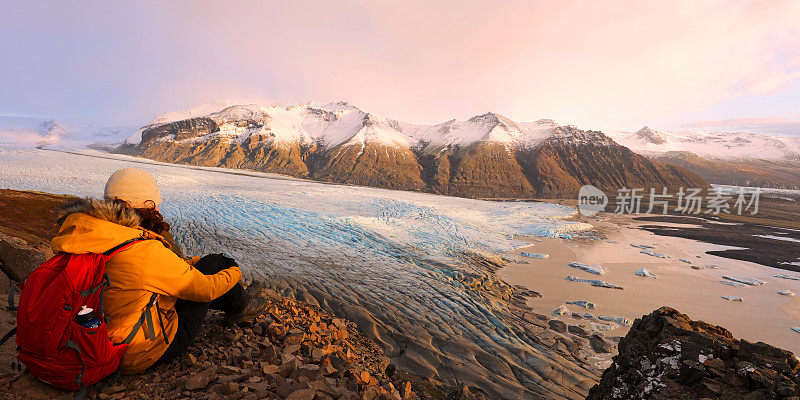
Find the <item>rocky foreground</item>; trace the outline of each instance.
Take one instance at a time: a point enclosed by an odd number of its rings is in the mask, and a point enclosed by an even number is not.
[[[735,339],[727,329],[700,321],[693,321],[686,316],[671,308],[663,307],[644,317],[636,320],[626,337],[619,344],[619,354],[615,356],[613,364],[603,373],[600,383],[591,389],[586,400],[615,399],[741,399],[754,400],[777,399],[800,399],[800,360],[790,352],[760,342],[756,343]]]
[[[307,304],[286,299],[269,290],[266,295],[271,304],[268,313],[252,323],[239,326],[227,326],[222,323],[222,313],[215,312],[189,352],[170,364],[160,366],[141,375],[123,376],[102,391],[103,382],[90,389],[87,396],[91,399],[283,399],[298,400],[361,399],[476,398],[466,389],[456,392],[429,380],[396,370],[385,355],[350,322],[335,317]],[[29,373],[10,370],[4,362],[0,371],[0,397],[18,399],[73,399],[74,392],[59,391],[34,379]],[[1,324],[5,329],[13,323],[13,314],[2,310]],[[13,345],[5,345],[2,354],[11,360]]]

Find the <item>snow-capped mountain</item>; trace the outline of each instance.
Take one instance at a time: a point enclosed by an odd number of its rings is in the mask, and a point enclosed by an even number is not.
[[[709,132],[696,130],[671,132],[657,131],[646,126],[635,132],[619,132],[610,134],[619,143],[641,153],[664,153],[672,151],[687,151],[702,157],[717,159],[751,159],[800,161],[800,138],[775,136],[759,133],[737,132]]]
[[[200,116],[190,116],[181,120],[203,117],[213,121],[219,129],[213,135],[220,138],[245,140],[252,135],[265,136],[276,142],[289,142],[303,144],[320,142],[330,147],[346,143],[353,144],[381,143],[393,146],[405,146],[434,145],[439,146],[468,145],[481,141],[488,141],[526,146],[535,145],[554,135],[559,125],[551,120],[543,120],[531,123],[517,123],[501,115],[489,113],[471,118],[466,121],[451,120],[437,125],[417,125],[390,119],[363,111],[345,102],[323,104],[311,103],[288,107],[251,105],[235,105]],[[175,116],[187,113],[166,113],[156,118],[140,131],[158,127],[170,122],[179,121]],[[141,139],[138,132],[127,139],[128,143],[137,144]]]
[[[10,116],[0,116],[0,146],[9,147],[65,148],[67,149],[91,147],[104,148],[109,148],[117,145],[130,135],[131,129],[97,127],[85,124],[80,124],[43,118]]]
[[[117,151],[161,161],[275,172],[319,180],[398,189],[415,190],[473,197],[506,197],[571,196],[584,184],[589,183],[612,190],[625,186],[630,187],[707,185],[702,179],[683,169],[650,161],[619,145],[601,132],[582,130],[548,120],[520,123],[498,114],[488,113],[461,121],[453,120],[433,125],[411,124],[366,112],[344,101],[326,104],[312,103],[289,106],[234,105],[202,115],[172,121],[177,113],[165,114],[130,136]]]
[[[759,133],[735,132],[708,132],[696,130],[675,132],[657,131],[646,126],[635,132],[617,132],[611,134],[617,142],[655,161],[681,166],[694,172],[710,182],[717,184],[755,186],[775,188],[800,189],[800,137],[775,136]]]

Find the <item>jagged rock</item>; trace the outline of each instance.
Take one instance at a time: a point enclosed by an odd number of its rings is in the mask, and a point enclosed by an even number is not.
[[[607,342],[599,334],[594,334],[589,337],[589,342],[593,350],[599,353],[611,353],[612,349],[611,345]]]
[[[717,399],[782,399],[800,396],[800,361],[790,352],[760,342],[754,343],[736,339],[724,328],[693,320],[673,309],[664,307],[635,321],[628,334],[619,343],[619,354],[613,358],[613,363],[603,374],[600,382],[590,390],[587,400],[608,399],[661,398],[698,399],[706,397]]]
[[[589,336],[589,332],[583,327],[578,325],[569,325],[567,331],[568,329],[568,332],[578,336],[584,337],[588,337]]]
[[[316,392],[316,388],[308,388],[306,389],[300,389],[293,392],[286,397],[286,400],[313,400],[315,396]]]
[[[191,391],[206,388],[215,376],[210,372],[205,372],[203,373],[193,374],[187,377],[184,382],[184,388]]]
[[[548,321],[549,328],[553,330],[554,331],[561,333],[565,333],[567,332],[567,328],[566,324],[562,321],[558,320],[552,320]]]

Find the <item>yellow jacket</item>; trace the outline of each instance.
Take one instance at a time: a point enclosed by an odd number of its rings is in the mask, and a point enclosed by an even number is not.
[[[209,302],[230,290],[241,278],[239,267],[231,267],[213,275],[204,275],[169,249],[170,245],[159,234],[140,228],[138,215],[131,210],[120,207],[110,202],[86,199],[70,205],[59,232],[51,244],[53,250],[77,254],[88,253],[102,253],[128,240],[138,238],[152,239],[137,242],[114,256],[107,262],[105,270],[111,281],[104,295],[105,313],[108,318],[109,335],[114,343],[123,342],[139,319],[153,293],[158,294],[158,307],[167,337],[171,343],[176,333],[178,325],[174,305],[177,298],[199,302]],[[138,332],[131,342],[122,360],[122,373],[139,373],[149,367],[164,353],[168,346],[164,339],[154,306],[151,310],[155,328],[155,340],[148,340],[144,325]]]

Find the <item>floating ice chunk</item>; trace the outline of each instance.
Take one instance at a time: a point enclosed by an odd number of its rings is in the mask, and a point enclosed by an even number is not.
[[[611,240],[607,240],[607,243],[615,244],[619,243],[619,241]]]
[[[736,276],[730,276],[726,275],[722,278],[732,281],[741,283],[746,285],[755,286],[760,286],[766,284],[766,282],[753,278],[740,277]]]
[[[589,313],[584,313],[583,315],[585,319],[594,320],[595,318],[595,316],[593,314]]]
[[[533,258],[544,259],[549,258],[549,255],[547,254],[542,254],[526,252],[522,252],[519,254],[525,257]]]
[[[580,269],[593,274],[599,275],[603,275],[606,271],[602,266],[585,264],[577,262],[569,262],[567,266]]]
[[[593,303],[586,301],[581,300],[579,301],[567,301],[566,304],[571,304],[579,306],[588,309],[595,309],[598,307]]]
[[[680,258],[679,261],[690,264],[693,264],[693,262],[689,260],[682,258]]]
[[[790,297],[795,295],[792,291],[788,290],[782,290],[777,292],[778,294],[786,296],[790,296]]]
[[[700,270],[701,269],[716,269],[720,268],[720,266],[715,264],[710,264],[712,265],[701,265],[703,266],[697,265],[692,265],[691,268],[694,269]]]
[[[615,322],[622,326],[630,326],[632,323],[630,319],[624,317],[614,316],[612,318],[614,322]]]
[[[624,317],[616,316],[610,316],[600,315],[599,314],[598,319],[609,322],[614,322],[622,326],[630,326],[632,322],[628,319]]]
[[[655,279],[658,279],[658,275],[650,271],[650,270],[646,268],[642,268],[639,270],[635,271],[635,274],[639,276],[646,277],[651,277]]]
[[[669,258],[671,257],[662,253],[655,253],[650,250],[643,250],[639,252],[653,257],[660,258]]]
[[[569,276],[564,279],[574,282],[584,282],[589,283],[593,286],[601,287],[606,288],[618,289],[622,290],[623,287],[616,285],[603,281],[595,279],[585,279],[574,276]]]
[[[722,298],[731,301],[736,301],[741,302],[744,300],[740,297],[736,296],[722,296]]]
[[[571,314],[571,312],[567,309],[565,305],[562,305],[557,308],[551,313],[554,316],[559,317],[564,315]]]
[[[739,287],[746,287],[749,286],[742,283],[724,280],[721,280],[720,283],[730,286]]]
[[[593,324],[593,327],[598,330],[613,330],[614,328],[613,326],[606,324]]]
[[[631,243],[630,246],[646,250],[648,249],[652,249],[654,248],[653,246],[636,244]]]
[[[783,274],[779,274],[775,275],[775,277],[783,279],[796,280],[800,280],[800,276],[797,276],[785,273],[781,273]]]
[[[800,327],[793,327],[792,330],[798,333],[800,333]]]

